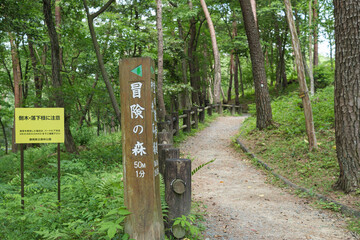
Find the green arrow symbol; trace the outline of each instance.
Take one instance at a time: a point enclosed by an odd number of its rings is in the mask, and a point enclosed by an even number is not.
[[[130,71],[133,73],[141,77],[142,77],[142,65],[139,65],[139,66],[135,68],[132,70]]]

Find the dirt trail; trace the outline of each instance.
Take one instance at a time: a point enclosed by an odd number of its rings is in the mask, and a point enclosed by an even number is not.
[[[234,240],[247,239],[287,239],[291,240],[304,239],[327,239],[332,240],[357,239],[344,228],[344,221],[333,214],[316,209],[308,205],[306,200],[292,195],[281,189],[266,183],[266,174],[251,165],[246,156],[235,151],[231,146],[230,138],[236,134],[245,117],[219,117],[211,126],[200,132],[195,136],[188,139],[180,148],[185,157],[190,156],[194,159],[192,166],[196,167],[215,158],[217,160],[203,168],[193,176],[192,186],[193,200],[202,202],[207,206],[205,214],[207,230],[205,234],[205,239],[230,239]]]

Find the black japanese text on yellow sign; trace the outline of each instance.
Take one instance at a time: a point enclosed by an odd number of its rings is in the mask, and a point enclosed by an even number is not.
[[[15,108],[15,140],[16,144],[31,143],[64,143],[64,108]]]

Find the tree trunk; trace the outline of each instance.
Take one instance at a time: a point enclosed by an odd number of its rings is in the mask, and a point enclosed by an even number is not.
[[[119,124],[121,124],[121,114],[118,103],[114,94],[114,92],[107,73],[105,67],[104,63],[103,58],[100,52],[100,48],[97,39],[93,23],[93,20],[99,15],[105,11],[115,0],[110,0],[98,11],[97,12],[90,15],[89,9],[87,5],[86,0],[82,0],[86,11],[89,29],[93,44],[95,52],[97,57],[99,68],[101,72],[104,81],[114,110]]]
[[[179,35],[180,39],[184,41],[184,55],[181,60],[182,79],[184,84],[187,85],[188,83],[187,72],[186,53],[186,45],[184,37],[183,28],[180,20],[178,18],[177,23],[178,21]],[[181,93],[181,104],[183,109],[189,109],[191,105],[190,99],[189,96],[189,92],[187,88],[185,88]]]
[[[258,24],[256,10],[256,1],[254,0],[250,0],[251,4],[251,8],[253,13],[256,26],[258,27]]]
[[[213,50],[214,58],[214,63],[215,67],[214,72],[214,99],[215,103],[220,102],[220,98],[221,74],[221,70],[220,55],[217,44],[215,31],[213,23],[211,19],[210,14],[206,5],[205,0],[200,0],[201,5],[203,9],[208,25],[210,33]]]
[[[230,59],[230,78],[229,82],[228,91],[227,96],[228,94],[227,102],[230,102],[231,100],[232,88],[232,84],[234,73],[235,64],[234,63],[234,55],[232,52]],[[233,53],[233,50],[232,51]]]
[[[240,80],[241,92],[241,96],[243,99],[245,95],[244,90],[243,75],[241,64],[240,60],[238,55],[237,54],[237,58],[239,69],[239,76]]]
[[[318,23],[317,25],[318,17],[318,0],[313,0],[313,21],[315,25],[314,26],[314,30],[313,34],[314,38],[314,53],[313,66],[316,67],[317,67],[319,63],[318,50]]]
[[[235,55],[235,63],[234,80],[235,96],[235,104],[238,105],[240,104],[239,95],[239,81],[238,74],[239,70],[238,72],[239,62],[238,55]]]
[[[156,24],[158,35],[158,70],[157,87],[158,109],[159,122],[161,122],[165,120],[166,111],[165,107],[163,91],[163,53],[164,43],[163,39],[162,18],[162,1],[160,0],[156,0],[157,7],[157,11]]]
[[[60,43],[61,36],[60,31],[61,33],[61,9],[60,4],[61,0],[55,0],[55,20],[56,30],[58,34],[58,37]],[[63,51],[61,47],[60,48],[60,54],[59,52],[60,60],[60,69],[61,69],[63,61]]]
[[[281,70],[282,62],[281,64],[282,58],[282,37],[281,39],[278,23],[276,20],[274,26],[276,38],[277,39],[276,44],[276,46],[278,50],[278,56],[277,60],[278,60],[276,67],[276,81],[275,83],[276,89],[280,89],[281,83]]]
[[[19,107],[21,106],[22,98],[22,90],[21,79],[20,60],[18,54],[17,46],[15,42],[15,38],[13,34],[9,33],[11,49],[12,63],[13,72],[14,88],[14,94],[15,108]],[[12,152],[16,153],[18,151],[18,147],[15,143],[15,120],[14,123],[12,138]]]
[[[336,147],[337,157],[340,168],[340,173],[339,178],[334,187],[347,192],[358,190],[360,186],[360,96],[360,92],[359,88],[360,84],[360,58],[360,34],[359,30],[360,18],[360,6],[358,1],[354,0],[341,1],[339,0],[334,0],[335,32],[335,47],[336,45],[335,57],[335,125]]]
[[[91,102],[92,102],[92,99],[94,95],[94,92],[92,92],[89,96],[87,100],[86,104],[82,111],[82,115],[79,121],[79,127],[81,128],[83,124],[83,122],[86,118],[86,113],[89,111]],[[95,74],[95,81],[92,86],[92,89],[95,89],[96,86],[98,81],[98,74]]]
[[[16,46],[14,35],[11,33],[9,33],[10,39],[11,50],[12,62],[13,71],[14,89],[15,107],[20,107],[22,100],[22,91],[21,78],[20,61],[17,48],[17,44]]]
[[[100,136],[101,127],[100,116],[100,108],[98,108],[96,113],[97,117],[97,136]]]
[[[236,91],[236,83],[238,88],[238,80],[237,75],[235,81],[235,76],[237,73],[237,66],[235,62],[234,55],[234,51],[235,53],[236,49],[232,49],[231,51],[230,66],[230,77],[228,93],[228,102],[232,101],[231,100],[232,82],[233,77],[234,79],[234,85],[235,91],[239,92],[238,91],[238,89]],[[237,35],[237,23],[235,17],[235,12],[232,13],[234,19],[232,23],[232,33],[231,35],[233,41]],[[234,97],[236,98],[237,97],[238,99],[238,96]],[[236,82],[237,80],[237,84]],[[235,94],[236,96],[236,93]]]
[[[2,121],[1,116],[0,119],[0,125],[1,125],[4,137],[5,145],[5,153],[8,154],[8,144],[7,135],[5,129],[5,127]]]
[[[309,0],[309,30],[310,28],[309,37],[309,69],[310,87],[310,92],[311,96],[313,96],[315,92],[314,83],[313,71],[312,46],[313,46],[312,39],[312,35],[311,31],[312,25],[312,0]]]
[[[40,77],[40,73],[38,67],[38,62],[36,58],[34,49],[33,45],[33,41],[30,35],[29,38],[28,44],[32,65],[34,77],[35,89],[35,101],[34,105],[36,108],[41,107],[42,91],[43,84],[42,83],[42,78]]]
[[[199,105],[199,86],[198,79],[196,76],[197,73],[196,68],[196,57],[195,53],[196,49],[196,21],[194,16],[190,20],[190,37],[188,49],[189,64],[190,78],[191,87],[193,88],[191,93],[192,103],[193,104]],[[193,6],[191,1],[188,2],[190,10],[192,10]]]
[[[4,58],[2,59],[2,63],[7,73],[8,77],[9,84],[10,88],[14,95],[15,89],[14,91],[14,86],[11,75],[11,72],[7,66],[7,65]]]
[[[292,38],[292,44],[295,56],[296,65],[298,76],[299,83],[300,87],[300,96],[302,99],[303,105],[306,124],[306,129],[309,143],[309,147],[310,151],[315,148],[317,148],[317,143],[315,133],[311,104],[306,83],[304,67],[303,62],[300,45],[293,17],[292,9],[291,4],[289,0],[284,0],[286,10],[286,14],[290,31]]]
[[[67,151],[71,153],[76,153],[77,151],[75,143],[70,130],[70,117],[67,113],[65,105],[64,98],[62,90],[62,82],[60,72],[61,65],[60,62],[60,48],[57,34],[53,20],[52,16],[51,5],[51,0],[43,0],[43,9],[45,20],[48,30],[51,45],[52,79],[52,84],[54,91],[53,95],[56,102],[57,107],[65,108],[65,121],[64,125],[65,135],[65,146]]]
[[[259,32],[255,21],[250,2],[250,0],[239,0],[241,7],[244,21],[245,29],[249,45],[252,65],[253,74],[253,78],[255,89],[256,106],[257,122],[256,121],[257,128],[261,130],[273,124],[271,107],[265,68],[264,63],[264,58],[261,47],[260,40]]]

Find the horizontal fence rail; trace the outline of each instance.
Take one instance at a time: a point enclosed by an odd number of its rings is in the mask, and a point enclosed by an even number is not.
[[[209,104],[205,106],[194,106],[189,109],[185,109],[182,114],[175,112],[170,115],[166,115],[165,122],[159,125],[159,130],[162,131],[164,130],[173,134],[173,136],[177,136],[181,130],[185,132],[190,132],[192,128],[198,128],[198,123],[204,123],[206,115],[211,116],[215,112],[222,114],[224,110],[228,110],[232,115],[246,113],[248,108],[246,104],[234,105],[236,104],[226,104],[219,103],[215,104]]]

